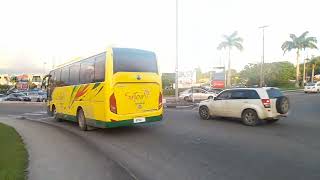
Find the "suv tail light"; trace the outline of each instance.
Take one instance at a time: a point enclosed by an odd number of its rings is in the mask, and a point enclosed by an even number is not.
[[[271,107],[271,103],[270,99],[262,99],[262,104],[263,104],[265,108],[270,108]]]
[[[158,109],[159,111],[162,107],[162,97],[163,99],[162,94],[160,91],[158,102]]]
[[[110,101],[110,111],[116,114],[117,114],[117,108],[116,99],[114,93],[110,96],[109,103]]]

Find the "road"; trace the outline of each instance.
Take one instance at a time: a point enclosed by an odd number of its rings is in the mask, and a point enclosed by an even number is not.
[[[87,132],[80,132],[76,124],[67,122],[57,123],[44,115],[44,111],[39,105],[37,111],[31,104],[21,109],[21,105],[15,105],[11,108],[3,109],[9,104],[0,104],[0,116],[17,117],[21,116],[31,119],[44,122],[83,138],[92,143],[93,147],[102,152],[108,157],[120,164],[139,179],[219,179],[237,180],[241,179],[250,180],[263,179],[268,180],[273,179],[316,179],[320,179],[320,117],[320,95],[296,93],[289,95],[291,102],[291,111],[289,116],[275,124],[252,127],[244,126],[236,120],[216,119],[205,121],[199,119],[196,109],[166,109],[164,121],[152,124],[112,129],[98,129]]]

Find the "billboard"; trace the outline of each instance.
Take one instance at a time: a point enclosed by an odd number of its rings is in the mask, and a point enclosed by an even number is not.
[[[192,71],[182,71],[178,73],[178,78],[179,88],[188,88],[192,87],[195,82],[196,84],[196,72],[191,70]]]
[[[224,69],[222,69],[218,71],[213,71],[212,75],[211,86],[214,88],[225,88],[225,73]]]

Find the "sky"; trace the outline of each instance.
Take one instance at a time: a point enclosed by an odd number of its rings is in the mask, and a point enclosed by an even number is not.
[[[43,0],[12,0],[8,1],[0,0],[0,73],[39,73],[48,72],[52,67],[80,57],[84,58],[102,52],[109,46],[130,47],[151,50],[157,54],[161,72],[173,72],[175,68],[176,56],[176,2],[172,0],[99,0],[82,1],[62,0],[49,1]],[[295,62],[295,53],[291,52],[284,55],[281,46],[284,41],[289,40],[289,34],[293,33],[299,35],[305,31],[309,31],[310,35],[320,39],[320,26],[318,22],[318,4],[316,0],[293,1],[289,0],[240,0],[178,0],[178,43],[179,71],[185,71],[199,67],[206,71],[210,70],[214,67],[224,65],[227,59],[227,54],[223,51],[217,51],[217,45],[223,40],[222,35],[237,31],[244,40],[243,45],[245,49],[241,52],[237,50],[232,50],[232,68],[240,71],[247,63],[257,63],[261,61],[262,51],[262,31],[258,27],[265,25],[270,25],[265,31],[265,62],[286,61]],[[302,54],[302,58],[320,55],[319,50],[308,50]]]

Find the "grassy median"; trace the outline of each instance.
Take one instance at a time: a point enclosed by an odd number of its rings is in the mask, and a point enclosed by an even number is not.
[[[24,145],[21,138],[14,128],[11,127],[0,123],[0,180],[25,180],[26,178],[26,171],[28,160],[28,155]]]

